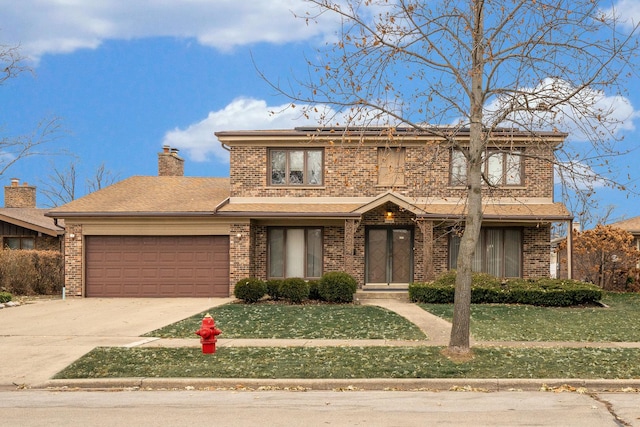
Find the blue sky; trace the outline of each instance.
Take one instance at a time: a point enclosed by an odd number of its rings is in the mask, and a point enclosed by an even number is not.
[[[29,58],[34,74],[25,73],[0,87],[0,137],[30,133],[43,118],[59,116],[65,132],[54,142],[47,146],[51,154],[21,160],[0,177],[0,184],[8,185],[13,177],[42,188],[55,168],[63,170],[74,161],[79,173],[77,197],[86,194],[85,180],[91,178],[101,164],[121,179],[136,175],[155,175],[157,171],[157,154],[165,143],[178,148],[185,159],[185,174],[189,176],[228,176],[228,157],[212,133],[219,130],[285,128],[308,124],[300,121],[295,110],[272,116],[271,111],[282,109],[289,101],[278,94],[257,74],[254,63],[271,79],[283,81],[308,72],[303,55],[313,55],[315,49],[331,38],[338,27],[328,16],[318,25],[308,25],[292,13],[304,14],[306,6],[301,0],[175,0],[168,2],[149,0],[124,1],[108,0],[0,0],[0,45],[21,45],[21,53]],[[598,188],[599,209],[614,208],[610,221],[640,215],[640,197],[604,188]],[[634,167],[640,157],[637,151],[624,158],[615,160],[615,169],[640,184],[640,168]],[[622,132],[627,147],[633,148],[640,137],[635,120],[628,120]],[[628,103],[632,105],[635,118],[640,107],[640,76],[630,82]],[[622,0],[617,7],[625,16],[640,16],[640,0]],[[38,205],[45,207],[48,200],[38,193]]]

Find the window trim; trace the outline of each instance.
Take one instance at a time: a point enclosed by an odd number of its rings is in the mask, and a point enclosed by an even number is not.
[[[325,153],[323,148],[308,148],[274,147],[268,149],[267,185],[270,187],[292,187],[296,188],[305,187],[323,187],[325,179],[324,174]],[[303,183],[299,184],[291,183],[289,179],[290,173],[290,152],[303,152]],[[273,152],[285,152],[285,182],[281,184],[273,183]],[[320,182],[317,184],[309,183],[308,160],[308,152],[319,152],[321,157],[320,162]]]
[[[286,256],[287,252],[287,234],[288,230],[304,230],[304,258],[303,265],[304,273],[302,278],[306,280],[316,280],[321,278],[324,271],[324,227],[318,226],[302,226],[298,227],[294,226],[274,226],[272,227],[267,227],[266,240],[267,252],[266,275],[268,280],[273,279],[278,279],[282,280],[287,278],[287,260]],[[309,244],[308,243],[308,230],[319,230],[320,234],[321,252],[320,257],[321,261],[320,272],[320,276],[309,276],[308,271],[308,260],[307,262]],[[272,276],[271,271],[271,259],[272,255],[271,246],[271,233],[275,230],[283,230],[282,266],[283,276]]]

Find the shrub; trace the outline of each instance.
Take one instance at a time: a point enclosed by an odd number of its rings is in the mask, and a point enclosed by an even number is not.
[[[8,292],[19,295],[29,295],[38,294],[51,295],[60,293],[64,284],[64,260],[62,254],[56,251],[24,250],[0,250],[0,288]]]
[[[305,300],[309,298],[309,286],[307,282],[303,279],[299,278],[289,278],[282,281],[280,288],[280,293],[282,298],[291,303],[296,304],[300,303]]]
[[[234,289],[234,296],[237,298],[242,300],[246,303],[256,303],[266,295],[266,283],[260,279],[254,278],[246,278],[237,282]]]
[[[12,300],[12,295],[11,293],[2,291],[1,293],[0,291],[0,303],[4,303],[8,302]]]
[[[324,274],[320,280],[319,287],[319,294],[322,299],[328,302],[339,303],[348,303],[353,302],[353,298],[357,288],[357,281],[351,276],[344,272],[330,272]]]
[[[266,282],[266,293],[270,298],[274,300],[278,300],[282,298],[281,291],[280,291],[283,281],[278,279],[271,279]]]
[[[597,303],[602,297],[602,292],[597,286],[574,280],[566,280],[542,278],[538,279],[517,279],[501,280],[485,274],[473,274],[472,279],[471,302],[475,304],[488,303],[519,304],[542,306],[555,306],[559,307]],[[455,273],[448,272],[431,283],[412,283],[409,287],[409,297],[412,302],[427,303],[454,303]]]
[[[322,298],[320,295],[319,291],[319,287],[320,281],[318,280],[311,280],[308,282],[309,288],[309,299],[314,300],[322,300]]]

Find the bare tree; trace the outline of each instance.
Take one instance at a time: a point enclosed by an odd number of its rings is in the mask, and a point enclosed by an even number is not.
[[[89,193],[94,192],[99,190],[114,183],[119,179],[119,175],[113,173],[109,170],[107,170],[103,162],[96,170],[94,176],[90,179],[86,179],[87,191]]]
[[[463,153],[467,163],[467,209],[458,260],[453,322],[449,352],[460,355],[470,353],[469,319],[470,313],[471,262],[481,228],[483,195],[492,188],[481,168],[494,132],[497,128],[513,127],[530,132],[535,143],[556,149],[556,157],[544,159],[562,171],[563,175],[589,183],[596,169],[605,185],[618,185],[614,178],[602,178],[609,159],[622,153],[615,143],[618,126],[625,117],[616,117],[617,110],[604,100],[622,101],[620,78],[632,70],[633,54],[637,47],[636,26],[621,23],[613,10],[593,0],[444,0],[435,2],[420,0],[308,0],[310,10],[305,18],[311,24],[322,15],[333,15],[341,20],[341,30],[327,49],[320,49],[309,63],[309,79],[290,82],[290,86],[274,85],[297,103],[302,103],[303,115],[320,117],[321,125],[335,125],[339,117],[343,126],[369,124],[412,127],[418,131],[445,139],[449,145]],[[558,145],[544,138],[540,131],[560,132],[568,128],[587,143]],[[462,146],[455,135],[461,128],[470,131],[469,145]]]
[[[38,155],[44,153],[40,148],[45,144],[58,138],[61,134],[61,126],[59,118],[54,117],[44,119],[37,124],[35,129],[31,133],[17,136],[10,136],[4,135],[0,127],[0,177],[14,164],[20,160],[30,156]],[[26,59],[20,55],[19,47],[15,46],[9,46],[0,44],[0,85],[5,84],[9,80],[19,76],[21,73],[31,71],[24,63]]]
[[[77,195],[79,175],[75,162],[71,162],[66,169],[61,170],[55,167],[52,168],[52,172],[48,175],[46,181],[42,182],[41,192],[48,200],[47,207],[56,207],[70,202],[76,199]],[[86,179],[86,191],[89,193],[93,192],[112,184],[118,179],[118,176],[107,170],[103,162],[96,170],[95,175]]]

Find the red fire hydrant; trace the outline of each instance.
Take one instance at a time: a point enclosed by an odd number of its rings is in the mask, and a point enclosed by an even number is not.
[[[202,321],[201,327],[198,331],[194,332],[201,337],[200,341],[202,345],[202,354],[211,354],[215,353],[215,344],[217,341],[217,335],[221,334],[221,331],[215,327],[215,323],[213,319],[210,314],[206,314]]]

